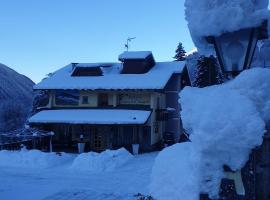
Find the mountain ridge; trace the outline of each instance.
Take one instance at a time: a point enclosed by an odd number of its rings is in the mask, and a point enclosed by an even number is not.
[[[28,116],[32,106],[33,98],[34,94],[32,89],[35,83],[25,75],[20,74],[14,70],[4,64],[0,63],[0,132],[4,132],[14,130],[23,126]]]

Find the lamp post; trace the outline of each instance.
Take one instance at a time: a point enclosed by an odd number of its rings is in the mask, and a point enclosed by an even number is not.
[[[260,26],[242,29],[232,32],[223,33],[222,35],[218,36],[210,36],[206,37],[206,41],[211,44],[213,44],[223,73],[229,77],[234,77],[238,75],[242,71],[250,68],[256,47],[259,40],[268,39],[267,23],[269,23],[265,19]],[[244,180],[247,193],[244,195],[248,199],[261,199],[259,200],[269,199],[270,193],[269,189],[264,186],[270,184],[270,173],[269,171],[270,167],[270,163],[268,158],[270,153],[269,150],[270,142],[269,137],[265,137],[264,142],[259,149],[260,150],[256,149],[251,155],[249,161],[246,165],[241,171],[241,175]],[[221,191],[225,192],[223,198],[224,199],[236,199],[237,197],[232,198],[232,195],[236,196],[240,195],[234,192],[232,187],[228,192],[228,184],[225,184],[225,191],[222,187]],[[266,129],[269,130],[269,127]]]
[[[225,33],[219,36],[210,36],[206,37],[207,42],[214,45],[215,50],[222,70],[226,74],[233,77],[237,76],[240,72],[246,69],[250,68],[253,57],[257,43],[260,40],[268,38],[267,27],[267,19],[261,25],[261,26],[243,29],[237,31]]]

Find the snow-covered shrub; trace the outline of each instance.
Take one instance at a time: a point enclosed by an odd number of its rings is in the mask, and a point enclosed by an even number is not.
[[[128,152],[125,148],[120,148],[122,149],[114,150],[107,150],[101,153],[98,153],[92,152],[80,154],[73,162],[71,168],[75,170],[82,171],[102,172],[107,171],[113,171],[117,169],[122,166],[133,158],[133,155]]]
[[[150,187],[151,194],[158,199],[174,199],[197,200],[200,192],[208,193],[213,197],[217,197],[221,180],[224,176],[223,171],[223,166],[227,165],[233,170],[238,170],[242,168],[248,159],[251,150],[262,143],[262,139],[265,129],[265,123],[269,122],[270,96],[270,70],[257,68],[243,72],[234,80],[225,84],[217,86],[213,86],[201,89],[197,88],[186,88],[180,93],[180,98],[182,109],[181,113],[184,127],[190,135],[191,143],[178,144],[164,150],[157,156],[152,173],[152,179]]]

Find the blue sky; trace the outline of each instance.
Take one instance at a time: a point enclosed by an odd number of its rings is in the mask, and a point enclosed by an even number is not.
[[[124,49],[124,44],[127,37],[132,36],[138,37],[131,43],[131,50],[152,50],[157,61],[166,61],[171,60],[178,42],[182,41],[187,51],[191,50],[194,46],[190,37],[184,15],[184,0],[76,0],[1,0],[0,25],[0,62],[9,66],[21,73],[26,75],[36,82],[40,81],[45,75],[71,62],[108,62],[117,61],[117,57]]]

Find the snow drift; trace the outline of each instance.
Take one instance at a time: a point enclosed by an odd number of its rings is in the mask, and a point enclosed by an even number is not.
[[[20,151],[5,151],[7,150],[0,151],[0,167],[12,167],[40,169],[41,168],[47,168],[63,164],[65,162],[69,159],[70,159],[70,156],[64,153],[59,154],[53,153],[45,153],[38,150],[27,150],[23,149]]]
[[[107,150],[101,153],[98,153],[92,152],[80,154],[73,162],[72,166],[71,167],[73,170],[82,171],[103,172],[106,171],[113,171],[117,169],[122,166],[133,158],[133,155],[128,152],[125,148],[120,148],[122,149],[114,150]]]
[[[270,2],[267,0],[199,0],[186,0],[185,2],[186,12],[185,10],[187,20],[191,35],[196,46],[201,50],[206,50],[207,45],[203,38],[211,35],[218,36],[225,32],[235,31],[240,29],[252,27],[256,26],[260,26],[263,21],[264,20],[269,18],[268,3]]]
[[[152,180],[150,186],[150,190],[153,196],[160,200],[169,198],[174,199],[197,200],[200,192],[208,193],[213,197],[217,197],[221,178],[224,177],[223,170],[223,166],[227,165],[233,170],[238,170],[242,168],[248,159],[251,150],[262,143],[262,139],[265,129],[265,123],[270,121],[269,111],[270,107],[270,69],[264,69],[258,68],[242,72],[236,79],[225,84],[201,89],[197,88],[186,88],[181,92],[182,118],[184,127],[190,135],[191,143],[177,144],[162,151],[157,158],[152,171]],[[163,187],[165,183],[169,187]]]

